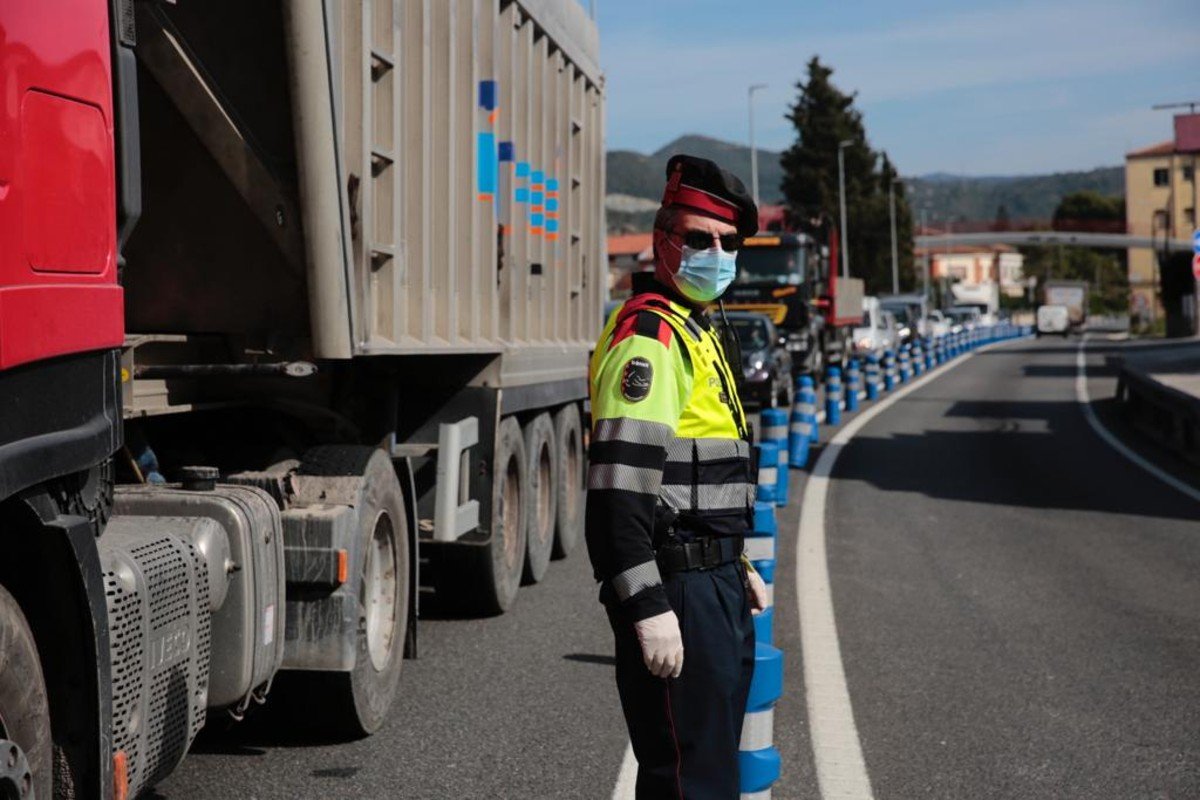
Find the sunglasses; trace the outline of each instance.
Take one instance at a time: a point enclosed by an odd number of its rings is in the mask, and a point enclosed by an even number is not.
[[[715,239],[719,239],[721,249],[727,252],[736,252],[742,246],[745,237],[737,233],[725,234],[718,236],[710,232],[699,230],[689,230],[681,233],[673,231],[673,234],[681,238],[686,246],[694,250],[702,250],[709,249]]]

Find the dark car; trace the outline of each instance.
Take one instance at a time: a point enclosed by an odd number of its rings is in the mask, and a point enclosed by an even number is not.
[[[730,325],[736,334],[741,348],[744,381],[741,396],[744,404],[762,407],[790,407],[793,398],[792,373],[792,357],[785,348],[778,330],[769,318],[761,314],[749,312],[728,312],[727,317]]]

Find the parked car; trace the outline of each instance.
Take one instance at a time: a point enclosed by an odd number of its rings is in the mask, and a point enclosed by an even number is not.
[[[971,331],[981,323],[981,313],[979,307],[961,305],[944,309],[943,313],[951,320],[951,332]]]
[[[900,344],[912,341],[917,334],[918,318],[910,306],[903,303],[891,303],[881,300],[881,309],[893,315],[897,326],[897,339]]]
[[[926,336],[931,337],[937,337],[950,332],[952,324],[951,320],[940,311],[936,309],[933,309],[928,312],[928,324],[926,332]]]
[[[792,370],[792,357],[785,347],[784,339],[772,321],[764,315],[751,312],[727,312],[727,318],[732,329],[736,333],[741,350],[743,376],[742,399],[746,405],[761,407],[790,407],[793,399]]]
[[[885,349],[895,349],[899,342],[896,318],[893,314],[883,308],[877,297],[864,297],[863,302],[864,313],[861,327],[854,328],[851,344],[851,354],[862,357],[872,354],[881,355]]]
[[[896,317],[902,328],[908,328],[907,332],[902,334],[903,342],[909,342],[919,336],[930,336],[930,322],[928,317],[929,305],[927,298],[919,293],[909,293],[907,294],[883,295],[879,298],[883,308],[892,312]]]
[[[1057,334],[1067,338],[1071,327],[1070,310],[1067,305],[1059,304],[1039,306],[1036,313],[1036,335],[1039,337],[1050,334]]]

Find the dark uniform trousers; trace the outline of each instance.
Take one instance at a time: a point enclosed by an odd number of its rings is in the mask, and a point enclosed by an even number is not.
[[[640,800],[734,800],[739,797],[738,750],[754,663],[754,632],[741,563],[735,561],[712,569],[680,572],[664,577],[664,586],[670,605],[680,620],[685,659],[678,679],[656,679],[646,668],[633,624],[610,606],[608,612],[616,643],[616,682],[638,766],[636,797]]]

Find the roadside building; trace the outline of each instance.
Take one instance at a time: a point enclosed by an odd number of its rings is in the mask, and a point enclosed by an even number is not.
[[[914,258],[919,271],[928,258],[931,282],[960,287],[954,297],[972,298],[986,296],[998,299],[1000,295],[1019,298],[1026,290],[1022,254],[1009,244],[914,248]]]
[[[1196,228],[1197,186],[1195,177],[1200,146],[1200,113],[1175,116],[1175,134],[1172,139],[1125,154],[1126,223],[1129,234],[1156,238],[1188,238]],[[1164,315],[1159,290],[1161,280],[1155,255],[1147,249],[1130,249],[1128,253],[1128,275],[1131,292],[1131,314],[1136,321],[1148,322]]]
[[[609,288],[609,297],[615,299],[626,297],[630,291],[630,277],[632,273],[649,267],[652,263],[652,233],[641,233],[610,235],[607,241]]]

